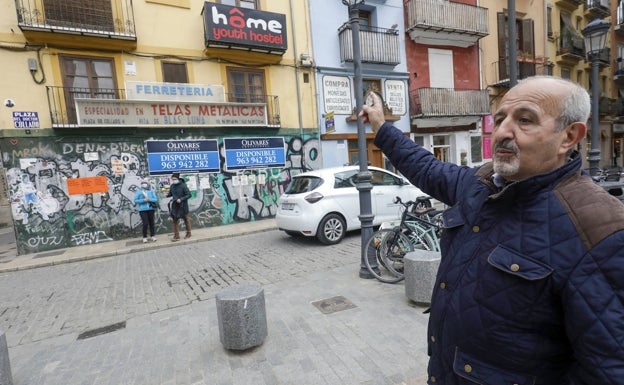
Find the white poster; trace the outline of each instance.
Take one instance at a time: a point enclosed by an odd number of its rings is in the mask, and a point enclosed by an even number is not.
[[[351,83],[349,77],[329,76],[323,76],[323,90],[325,113],[332,112],[337,115],[350,115],[353,113],[353,109],[351,87]]]
[[[407,105],[406,90],[404,81],[398,80],[385,80],[385,101],[388,107],[392,109],[392,114],[398,116],[403,115],[407,112],[406,103]]]

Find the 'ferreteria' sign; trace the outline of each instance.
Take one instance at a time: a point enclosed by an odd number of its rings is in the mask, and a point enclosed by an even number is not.
[[[265,103],[213,103],[187,102],[183,103],[160,101],[156,102],[127,100],[85,99],[76,99],[76,106],[78,125],[88,127],[106,127],[145,126],[150,127],[175,126],[180,127],[191,126],[196,127],[251,126],[255,127],[267,126],[267,109]]]

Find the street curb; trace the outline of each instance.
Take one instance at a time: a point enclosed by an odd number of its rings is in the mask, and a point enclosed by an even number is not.
[[[271,220],[261,220],[261,221],[237,224],[224,225],[219,227],[198,229],[193,231],[193,237],[189,239],[182,239],[178,242],[171,242],[169,236],[172,234],[160,234],[160,236],[167,236],[166,241],[128,247],[126,245],[127,239],[98,244],[98,249],[109,248],[109,250],[90,250],[91,254],[85,255],[85,245],[62,249],[64,254],[48,257],[36,257],[37,253],[21,255],[8,262],[3,267],[0,263],[0,273],[11,272],[58,265],[129,254],[134,253],[197,243],[206,241],[230,238],[267,231],[278,230],[275,222]]]

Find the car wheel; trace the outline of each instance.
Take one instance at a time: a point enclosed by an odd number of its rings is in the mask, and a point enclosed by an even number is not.
[[[344,220],[339,215],[335,214],[329,214],[321,221],[317,231],[317,237],[319,241],[327,245],[337,244],[344,238],[346,230],[346,225]]]

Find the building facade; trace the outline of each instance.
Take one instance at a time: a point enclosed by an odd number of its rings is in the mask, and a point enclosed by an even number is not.
[[[156,217],[157,233],[171,232],[166,195],[172,171],[181,172],[193,195],[189,202],[192,227],[209,227],[273,217],[277,200],[293,174],[321,167],[314,74],[302,59],[312,53],[307,0],[217,0],[199,3],[188,0],[68,0],[64,1],[18,0],[8,3],[0,18],[0,62],[4,63],[0,87],[4,103],[0,108],[0,148],[19,253],[24,254],[140,236],[140,220],[132,199],[142,178],[148,177],[161,198]]]
[[[515,0],[516,52],[516,72],[518,80],[535,75],[554,75],[573,80],[583,86],[591,93],[592,67],[588,61],[582,31],[587,24],[598,17],[612,23],[612,30],[607,37],[609,41],[608,46],[600,59],[598,87],[600,91],[599,110],[599,147],[601,151],[600,168],[607,168],[614,164],[622,165],[621,154],[621,134],[618,134],[617,118],[621,113],[617,68],[617,57],[621,56],[617,34],[619,22],[613,22],[620,1],[600,0],[546,0],[530,2]],[[493,33],[482,40],[482,69],[484,76],[484,83],[491,91],[493,110],[510,86],[509,31],[508,1],[482,0],[481,5],[489,9],[489,25]],[[583,156],[584,168],[588,168],[587,154],[591,144],[591,133],[593,129],[589,120],[587,138],[580,144],[578,149]],[[491,118],[487,116],[484,121],[483,142],[489,141]]]
[[[478,5],[476,0],[449,1],[427,0],[411,0],[405,2],[407,42],[406,48],[409,78],[410,130],[415,141],[431,151],[441,160],[463,165],[474,166],[483,163],[481,132],[481,123],[484,116],[490,114],[489,91],[481,86],[480,54],[484,51],[482,42],[490,33],[488,22],[488,9]]]
[[[323,157],[323,166],[327,167],[348,164],[358,164],[359,160],[355,86],[353,38],[348,7],[338,0],[315,0],[310,2],[310,12],[313,52],[313,63],[316,73],[317,100],[318,110],[317,123],[320,128],[321,145]],[[368,0],[358,6],[357,15],[360,30],[359,34],[362,78],[362,92],[375,91],[383,98],[387,121],[391,121],[404,132],[409,133],[408,88],[409,81],[406,62],[403,5],[401,0]],[[373,135],[371,129],[366,126],[367,158],[370,165],[381,167],[392,168],[384,159],[383,154],[373,143]]]

